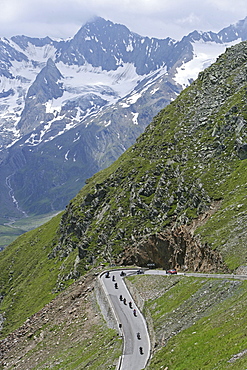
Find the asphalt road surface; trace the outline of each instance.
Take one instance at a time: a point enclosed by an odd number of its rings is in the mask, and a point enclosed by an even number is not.
[[[103,283],[118,321],[120,323],[124,341],[124,346],[120,364],[119,366],[119,370],[139,370],[144,369],[150,355],[150,341],[146,323],[141,313],[132,298],[125,284],[123,277],[120,276],[121,270],[116,271],[111,271],[108,278],[105,273],[101,277]],[[123,270],[126,275],[130,275],[136,272],[138,270]],[[140,333],[140,338],[139,340],[136,333]],[[120,300],[120,295],[122,296],[122,300]],[[142,348],[142,352],[140,352],[140,347]],[[134,309],[136,313],[134,316]],[[117,284],[117,289],[115,285],[115,284]],[[126,300],[124,304],[124,299]]]
[[[121,326],[120,330],[124,339],[123,353],[119,365],[118,370],[141,370],[145,368],[150,355],[150,341],[146,323],[144,318],[132,298],[125,284],[121,271],[125,272],[124,276],[136,274],[138,269],[130,269],[124,270],[110,271],[108,278],[106,273],[102,274],[101,279],[109,298],[113,310],[118,322]],[[178,273],[178,275],[192,276],[197,277],[225,278],[238,279],[242,280],[247,279],[247,275],[219,274],[191,273]],[[146,270],[144,274],[151,275],[167,275],[165,270]],[[137,333],[140,333],[140,338],[137,337]],[[136,315],[133,314],[135,309]]]
[[[200,277],[215,278],[228,279],[245,280],[247,279],[247,275],[224,274],[210,273],[188,273],[178,272],[177,275],[179,275],[191,277]],[[145,274],[150,275],[165,275],[170,276],[168,275],[167,275],[165,270],[147,270],[146,269]]]

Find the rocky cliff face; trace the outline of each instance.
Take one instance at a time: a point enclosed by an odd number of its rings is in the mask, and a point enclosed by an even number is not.
[[[132,264],[140,266],[148,266],[152,264],[159,268],[167,269],[175,268],[179,271],[209,272],[228,271],[227,267],[223,263],[222,257],[219,252],[212,250],[207,244],[203,245],[200,241],[193,237],[185,226],[181,226],[175,230],[167,229],[163,232],[152,235],[135,246],[135,248],[127,248],[124,256],[120,263],[123,264]]]
[[[20,131],[21,135],[24,135],[31,132],[36,129],[37,129],[41,122],[46,122],[53,118],[53,114],[46,113],[46,109],[45,105],[48,101],[53,99],[57,99],[63,95],[63,89],[62,76],[60,72],[50,57],[47,62],[46,66],[40,72],[34,82],[29,88],[27,93],[25,106],[20,120],[18,123],[17,127]]]

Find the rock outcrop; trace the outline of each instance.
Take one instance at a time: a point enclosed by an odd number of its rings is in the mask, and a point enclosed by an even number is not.
[[[125,255],[121,262],[123,264],[135,264],[146,267],[150,264],[155,264],[155,267],[166,269],[175,268],[179,271],[214,272],[228,270],[224,264],[221,255],[217,251],[213,251],[207,244],[203,244],[192,235],[185,226],[181,226],[175,229],[167,229],[163,232],[151,235],[145,240],[137,244],[135,248],[131,248],[125,252]]]

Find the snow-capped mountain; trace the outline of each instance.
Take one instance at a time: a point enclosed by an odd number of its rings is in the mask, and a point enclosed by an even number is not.
[[[229,46],[247,38],[247,19],[243,20],[217,33],[195,31],[179,41],[170,38],[162,39],[143,37],[132,32],[122,25],[112,23],[101,18],[97,18],[82,27],[75,36],[67,40],[53,40],[48,37],[40,39],[23,36],[15,36],[10,39],[2,38],[0,44],[0,188],[1,218],[20,217],[27,214],[39,214],[62,209],[83,185],[85,180],[99,170],[106,167],[122,154],[144,130],[155,114],[177,96],[179,92],[196,78],[199,72],[209,65]]]
[[[70,128],[79,123],[89,115],[95,114],[102,106],[114,104],[132,91],[141,82],[159,71],[163,73],[174,65],[184,52],[187,42],[177,42],[169,38],[162,40],[144,38],[131,32],[124,26],[114,24],[99,17],[95,22],[89,23],[82,27],[72,39],[65,41],[54,41],[49,38],[41,39],[34,39],[23,36],[17,36],[9,40],[1,40],[2,53],[5,61],[0,69],[1,79],[0,89],[3,106],[1,118],[1,132],[7,130],[6,135],[2,134],[2,147],[12,143],[11,131],[16,139],[21,137],[39,126],[43,125],[42,133],[55,125],[55,121],[64,121],[64,129],[68,123]],[[39,111],[37,115],[37,105]]]

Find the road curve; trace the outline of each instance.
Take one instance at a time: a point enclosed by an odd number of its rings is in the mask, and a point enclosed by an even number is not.
[[[109,271],[109,278],[105,273],[101,275],[101,280],[109,299],[118,322],[121,326],[124,341],[123,352],[118,369],[121,370],[140,370],[145,368],[150,355],[150,348],[151,348],[149,336],[145,320],[135,303],[127,288],[123,278],[120,273],[124,271],[125,276],[136,274],[137,269],[129,270]],[[123,300],[120,300],[120,295],[127,300],[125,304]],[[140,339],[137,338],[137,333],[140,333]],[[142,349],[142,354],[140,351],[140,346]],[[134,309],[136,313],[136,317],[134,314]],[[115,286],[117,283],[117,289]],[[131,302],[131,308],[129,302]]]
[[[123,276],[120,275],[122,271],[124,272],[125,276],[136,274],[138,269],[126,269],[122,270],[113,270],[101,274],[100,278],[103,285],[113,311],[118,323],[121,326],[120,331],[122,333],[124,341],[123,352],[118,366],[118,370],[140,370],[144,369],[150,356],[150,352],[151,348],[149,336],[145,320],[135,303],[126,286]],[[191,273],[178,273],[178,275],[196,277],[219,278],[227,278],[244,280],[247,279],[247,275],[219,274]],[[167,275],[165,270],[145,270],[144,274],[151,275]],[[137,338],[137,333],[140,333],[140,339]],[[140,352],[140,347],[142,348],[143,352]],[[123,296],[121,301],[119,297]],[[136,311],[136,315],[134,315],[134,310]],[[129,302],[132,303],[130,308]],[[107,273],[109,273],[109,277],[107,277]],[[126,303],[122,300],[126,299]]]

